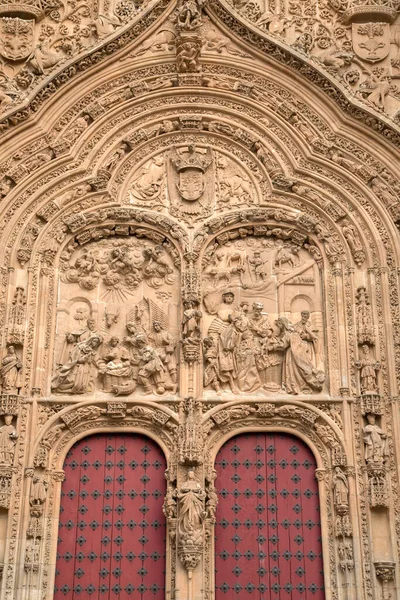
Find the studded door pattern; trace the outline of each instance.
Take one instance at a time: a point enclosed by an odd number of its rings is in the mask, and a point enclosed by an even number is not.
[[[54,600],[126,600],[132,598],[143,600],[164,600],[165,558],[165,521],[162,510],[165,491],[165,458],[160,448],[150,439],[142,435],[124,434],[105,434],[88,437],[75,444],[68,454],[64,466],[66,476],[62,489]]]
[[[221,449],[217,456],[216,463],[217,476],[216,485],[219,496],[216,530],[216,600],[324,600],[322,553],[318,490],[315,476],[316,462],[309,448],[299,438],[289,435],[252,433],[231,438]]]

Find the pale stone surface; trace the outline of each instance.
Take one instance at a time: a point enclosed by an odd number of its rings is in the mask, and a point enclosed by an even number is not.
[[[65,454],[75,441],[90,433],[105,431],[139,431],[153,437],[166,453],[168,489],[164,507],[169,529],[166,589],[171,600],[201,600],[213,597],[213,530],[217,500],[213,460],[225,439],[241,431],[285,431],[299,435],[315,452],[320,495],[326,593],[327,600],[400,599],[395,583],[398,574],[400,511],[398,494],[400,342],[399,289],[399,179],[398,4],[394,2],[279,2],[236,0],[83,3],[76,29],[60,30],[62,15],[6,2],[0,5],[0,226],[1,314],[0,414],[1,600],[51,600],[55,569],[59,504]]]

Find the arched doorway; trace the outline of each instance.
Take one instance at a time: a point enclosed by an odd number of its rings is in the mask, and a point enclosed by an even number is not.
[[[134,597],[144,600],[163,600],[165,595],[165,520],[162,509],[165,492],[165,457],[157,444],[146,436],[135,434],[99,434],[82,439],[73,446],[67,455],[64,466],[66,477],[62,487],[54,600],[79,600],[83,598],[98,600],[123,600]]]
[[[247,433],[229,439],[220,450],[216,459],[217,478],[215,483],[220,498],[217,513],[215,552],[216,556],[216,600],[284,600],[324,600],[322,551],[318,488],[315,476],[316,462],[311,450],[298,437],[277,433]]]

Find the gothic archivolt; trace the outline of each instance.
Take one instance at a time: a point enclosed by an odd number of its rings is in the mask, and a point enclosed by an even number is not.
[[[298,434],[311,448],[317,459],[327,598],[394,598],[400,517],[397,499],[396,452],[399,321],[398,302],[398,191],[396,139],[387,133],[397,109],[395,41],[388,46],[387,35],[395,36],[397,14],[394,5],[368,8],[376,15],[353,22],[352,6],[310,8],[310,15],[292,4],[278,8],[258,3],[138,3],[129,15],[118,2],[100,17],[86,49],[75,47],[69,31],[70,50],[52,49],[64,57],[52,64],[38,37],[55,14],[32,15],[33,54],[28,58],[12,58],[0,47],[6,72],[0,104],[5,116],[0,161],[0,231],[2,246],[0,312],[3,325],[0,376],[0,504],[8,541],[0,558],[3,569],[1,597],[9,599],[34,589],[51,599],[63,460],[73,443],[91,432],[124,430],[145,432],[160,444],[168,461],[165,513],[169,529],[167,577],[172,599],[201,588],[205,599],[213,594],[213,531],[217,501],[213,460],[224,441],[241,431],[284,431]],[[58,92],[64,67],[95,53],[97,58]],[[32,75],[26,96],[9,92],[19,72]],[[322,88],[328,79],[331,93],[340,88],[347,105],[327,98]],[[21,28],[28,25],[4,12],[0,25]],[[200,518],[189,524],[184,512],[192,500]],[[43,100],[52,74],[59,78],[47,101]],[[19,101],[31,109],[13,116]],[[89,19],[83,6],[81,26]],[[41,84],[43,90],[29,103]]]

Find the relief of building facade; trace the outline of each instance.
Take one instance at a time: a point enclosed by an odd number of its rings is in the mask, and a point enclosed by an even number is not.
[[[138,451],[146,453],[146,435],[165,457],[165,489],[153,491],[157,527],[165,527],[165,589],[151,592],[173,600],[220,600],[242,592],[261,599],[264,590],[240,587],[238,565],[224,581],[215,565],[225,564],[224,527],[241,526],[253,538],[253,524],[241,517],[242,503],[229,523],[222,481],[221,456],[247,436],[262,434],[278,480],[286,466],[272,453],[283,451],[279,435],[297,452],[312,453],[312,480],[318,515],[308,519],[309,530],[320,526],[321,597],[330,600],[385,600],[398,597],[400,510],[398,497],[399,431],[399,213],[397,51],[398,8],[395,2],[299,3],[218,0],[214,1],[144,1],[62,5],[0,3],[0,234],[1,238],[0,283],[1,346],[0,365],[0,599],[57,599],[71,592],[55,590],[59,518],[71,466],[68,458],[94,436],[129,436],[139,435]],[[232,457],[225,464],[235,477],[246,463]],[[274,545],[273,518],[260,515],[257,522],[267,521],[269,543]],[[288,598],[295,598],[294,579],[283,584]],[[120,469],[137,467],[121,451]],[[88,469],[102,469],[88,456]],[[242,488],[249,500],[256,487]]]

